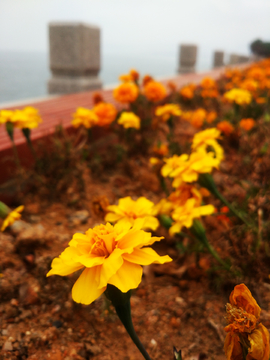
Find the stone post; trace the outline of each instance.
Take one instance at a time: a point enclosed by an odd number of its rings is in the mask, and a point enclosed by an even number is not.
[[[101,80],[97,77],[100,70],[100,28],[83,23],[63,22],[54,22],[49,24],[50,67],[52,75],[48,82],[48,92],[51,94],[62,94],[86,91],[96,89],[100,89],[102,86]]]
[[[179,62],[179,66],[178,73],[183,74],[189,73],[193,73],[195,72],[197,53],[197,47],[196,45],[186,44],[182,44],[181,46],[180,44]]]
[[[232,65],[240,64],[239,63],[239,55],[237,54],[230,54],[229,64]]]
[[[213,64],[213,68],[221,67],[224,66],[224,52],[222,51],[215,51],[214,53]]]

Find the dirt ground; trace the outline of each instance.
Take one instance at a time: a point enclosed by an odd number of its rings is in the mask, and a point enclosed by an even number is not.
[[[107,203],[114,204],[119,198],[127,196],[137,197],[145,196],[156,204],[163,195],[158,178],[144,158],[133,156],[128,163],[124,161],[116,166],[97,168],[83,167],[84,192],[80,191],[75,183],[71,183],[62,196],[52,200],[47,198],[41,191],[29,192],[25,188],[13,201],[13,205],[25,203],[23,217],[4,233],[0,233],[0,323],[1,327],[0,348],[0,359],[59,360],[87,359],[104,360],[126,360],[143,359],[134,345],[105,297],[101,297],[88,307],[75,303],[71,297],[71,289],[79,273],[65,277],[55,276],[45,278],[53,258],[59,255],[65,248],[75,232],[82,232],[104,221],[104,208]],[[203,220],[210,241],[223,258],[230,258],[234,268],[240,270],[239,276],[234,276],[221,269],[208,253],[194,249],[189,243],[189,238],[172,238],[161,226],[155,234],[166,238],[154,247],[159,254],[168,254],[175,260],[170,264],[145,266],[141,284],[133,293],[131,300],[133,321],[137,333],[152,359],[173,360],[173,348],[182,349],[183,360],[225,359],[223,348],[225,336],[225,306],[235,285],[244,282],[250,289],[262,309],[261,321],[270,329],[270,284],[268,276],[270,272],[268,229],[264,227],[262,231],[263,244],[255,256],[251,249],[255,236],[236,219],[232,217],[228,223],[210,215]],[[232,202],[245,206],[253,219],[268,224],[270,213],[269,179],[270,171],[270,151],[260,152],[261,147],[270,138],[267,130],[262,123],[261,130],[248,135],[232,136],[222,141],[227,156],[219,171],[214,172],[214,178],[221,192]],[[211,196],[207,201],[219,208],[223,205]],[[258,209],[263,209],[263,218],[258,218]],[[187,245],[185,253],[181,248],[181,244]]]

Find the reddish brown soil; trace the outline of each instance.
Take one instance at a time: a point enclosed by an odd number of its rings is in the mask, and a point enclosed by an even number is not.
[[[41,187],[32,194],[21,191],[15,202],[26,204],[22,219],[27,225],[20,223],[0,235],[0,305],[1,333],[0,344],[1,352],[0,359],[63,360],[84,359],[109,360],[121,359],[126,360],[143,359],[129,338],[114,311],[103,296],[89,306],[74,303],[71,297],[71,288],[79,274],[66,277],[54,276],[46,278],[52,259],[62,252],[75,232],[82,232],[102,222],[107,198],[110,204],[125,196],[145,196],[156,203],[163,196],[158,179],[144,158],[134,155],[131,159],[110,167],[100,164],[90,170],[82,167],[85,190],[81,192],[76,182],[70,184],[62,195],[50,200]],[[169,237],[167,231],[160,227],[156,235],[165,235],[165,240],[153,247],[161,254],[168,254],[175,260],[170,264],[145,266],[142,282],[131,298],[133,321],[136,330],[152,359],[165,360],[173,359],[173,346],[183,350],[183,359],[224,359],[223,349],[225,318],[225,305],[234,286],[242,281],[247,285],[263,310],[261,319],[266,327],[270,328],[270,286],[268,276],[270,272],[269,245],[267,225],[270,214],[269,190],[267,186],[270,172],[270,150],[262,153],[260,149],[269,136],[262,123],[261,130],[249,135],[243,135],[236,139],[232,137],[223,141],[227,159],[213,176],[221,192],[231,201],[246,208],[255,222],[262,221],[262,245],[255,255],[252,251],[255,236],[233,217],[229,225],[212,216],[204,219],[210,241],[223,258],[230,258],[234,268],[242,273],[238,277],[222,270],[211,256],[204,252],[195,252],[187,237],[182,241],[189,249],[184,253],[177,249],[176,243],[180,241]],[[220,202],[210,197],[209,202],[220,208]],[[258,208],[264,212],[261,218],[257,218]]]

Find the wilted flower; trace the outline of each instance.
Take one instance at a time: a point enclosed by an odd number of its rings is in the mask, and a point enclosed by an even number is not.
[[[161,118],[164,122],[168,121],[171,116],[179,117],[180,116],[182,112],[178,104],[166,104],[166,105],[160,106],[157,107],[155,111],[155,115]]]
[[[97,125],[98,121],[98,118],[94,111],[86,108],[80,107],[79,107],[73,115],[72,125],[76,128],[82,125],[86,128],[88,129],[95,125]]]
[[[217,125],[218,130],[219,130],[224,133],[224,134],[228,136],[229,135],[234,131],[234,129],[233,125],[229,122],[225,120],[220,122]]]
[[[59,257],[54,259],[52,263],[52,268],[46,276],[55,275],[65,276],[81,269],[85,268],[72,288],[72,297],[74,301],[84,304],[90,304],[106,290],[108,283],[118,288],[121,292],[125,293],[131,289],[137,288],[142,278],[142,265],[148,265],[152,263],[163,263],[173,261],[169,256],[159,256],[154,250],[149,247],[144,247],[151,245],[156,241],[160,241],[163,237],[151,237],[151,233],[141,230],[144,220],[139,219],[135,222],[133,228],[129,222],[123,222],[114,226],[110,224],[96,226],[92,229],[87,230],[85,234],[76,233],[69,243],[69,247],[64,250]]]
[[[115,99],[119,102],[124,103],[130,103],[134,102],[137,98],[139,94],[139,91],[138,86],[131,82],[123,82],[125,83],[119,85],[118,87],[113,90],[113,95]]]
[[[164,86],[160,83],[153,80],[152,81],[148,81],[144,86],[144,93],[146,97],[149,101],[156,102],[163,100],[166,96],[166,90]]]
[[[33,108],[35,107],[28,106],[21,110],[15,110],[11,119],[11,121],[15,127],[19,128],[20,129],[26,128],[31,129],[36,128],[42,120],[37,109]]]
[[[254,127],[255,123],[254,119],[250,118],[246,118],[248,119],[242,119],[240,122],[240,127],[247,131],[251,130]]]
[[[114,105],[108,103],[101,102],[94,106],[93,110],[96,115],[97,115],[98,119],[98,125],[100,126],[104,126],[108,125],[114,121],[117,115],[117,111]]]
[[[230,102],[234,102],[239,105],[243,105],[248,104],[251,102],[252,98],[251,93],[248,91],[243,89],[237,88],[235,88],[229,91],[224,94],[224,98]]]
[[[171,227],[169,231],[171,235],[172,235],[181,231],[181,230],[184,226],[188,228],[192,226],[194,218],[199,218],[202,216],[209,215],[213,213],[214,213],[215,209],[213,205],[197,206],[195,197],[187,200],[185,204],[182,206],[177,207],[172,213],[172,217],[175,222]]]
[[[261,310],[259,306],[249,290],[243,283],[235,287],[230,296],[230,303],[226,305],[227,316],[226,317],[228,324],[224,329],[228,333],[226,337],[224,346],[225,354],[228,360],[250,360],[254,359],[259,360],[269,360],[269,331],[259,322],[259,318]],[[248,355],[246,357],[242,356],[244,352]]]
[[[120,201],[118,205],[111,205],[106,208],[109,213],[105,217],[105,221],[111,222],[124,223],[129,222],[132,226],[137,218],[141,218],[145,220],[144,223],[143,228],[146,229],[156,230],[159,225],[159,221],[155,218],[156,212],[154,208],[154,203],[144,197],[139,197],[136,201],[132,200],[130,196],[118,200]]]
[[[211,128],[197,133],[194,136],[192,144],[192,149],[194,150],[201,149],[206,150],[208,146],[212,147],[214,150],[217,158],[221,160],[224,158],[224,153],[223,148],[219,145],[217,141],[220,137],[220,131],[215,128]]]
[[[25,207],[22,205],[18,207],[17,208],[10,212],[4,220],[1,227],[1,231],[3,232],[8,226],[12,225],[15,221],[20,219],[21,217],[21,213]]]
[[[119,123],[117,124],[123,125],[124,128],[131,128],[140,129],[140,118],[132,112],[122,112],[117,122]]]

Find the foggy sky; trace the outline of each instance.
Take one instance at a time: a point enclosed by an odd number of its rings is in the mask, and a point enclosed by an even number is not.
[[[193,43],[198,45],[201,52],[216,50],[248,54],[250,42],[258,38],[270,42],[270,0],[122,0],[0,0],[0,50],[31,51],[48,51],[48,22],[53,21],[81,21],[99,26],[102,31],[102,50],[107,53],[118,53],[138,54],[151,53],[151,55],[166,53],[176,53],[179,43]]]

